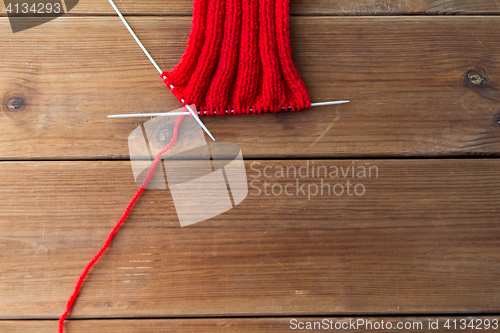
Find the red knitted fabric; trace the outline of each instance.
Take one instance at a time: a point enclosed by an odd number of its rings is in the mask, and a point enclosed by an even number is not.
[[[289,0],[194,0],[193,24],[186,51],[178,65],[171,71],[162,73],[164,81],[178,99],[184,104],[195,104],[197,108],[209,114],[223,115],[234,110],[234,114],[248,113],[277,112],[284,110],[298,110],[310,107],[309,94],[292,60],[289,36]]]

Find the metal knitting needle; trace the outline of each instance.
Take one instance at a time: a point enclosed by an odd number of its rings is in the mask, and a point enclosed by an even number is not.
[[[169,113],[161,113],[139,114],[127,114],[113,115],[109,115],[106,117],[111,118],[127,118],[148,117],[152,117],[173,116],[190,115],[193,113],[189,112],[171,112]],[[342,104],[348,103],[351,101],[330,101],[332,102],[311,103],[311,107],[322,106]],[[203,112],[198,111],[198,114],[206,114],[206,112],[207,111]],[[234,109],[230,111],[225,111],[229,113],[234,113]]]
[[[201,121],[199,118],[197,113],[192,109],[190,105],[186,105],[187,109],[188,109],[190,114],[194,117],[199,124],[205,131],[210,137],[214,142],[215,140],[215,139],[208,130],[205,126]],[[184,100],[182,100],[182,103],[184,103]]]
[[[160,74],[164,73],[160,68],[146,49],[123,16],[112,0],[108,0],[111,5],[115,11],[135,40],[148,58]],[[212,140],[215,141],[215,139],[206,127],[199,118],[197,114],[192,109],[190,106],[186,105],[189,112],[196,120],[203,129]],[[184,101],[181,102],[184,103]]]

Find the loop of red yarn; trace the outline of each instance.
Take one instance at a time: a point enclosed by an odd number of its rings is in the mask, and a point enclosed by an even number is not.
[[[91,268],[108,248],[114,236],[119,228],[127,218],[133,206],[147,186],[155,171],[163,154],[167,152],[174,144],[177,138],[178,132],[178,128],[184,116],[180,116],[175,125],[173,136],[169,144],[165,148],[165,149],[158,153],[150,170],[146,178],[126,208],[125,212],[111,231],[102,247],[86,266],[79,278],[74,289],[73,293],[68,300],[65,312],[61,316],[59,320],[59,333],[64,333],[64,322],[69,314],[76,299],[77,298],[83,282]]]
[[[289,0],[194,0],[193,23],[186,50],[180,62],[172,71],[161,74],[165,82],[180,101],[184,99],[186,104],[194,104],[209,115],[225,115],[227,110],[234,110],[234,114],[271,112],[278,112],[283,109],[297,111],[311,106],[308,92],[292,60],[291,54],[289,24]]]

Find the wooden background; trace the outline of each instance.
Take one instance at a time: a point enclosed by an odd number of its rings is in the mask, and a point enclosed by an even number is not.
[[[367,188],[364,196],[276,196],[250,195],[240,206],[211,220],[186,228],[180,228],[169,191],[146,191],[107,252],[90,273],[67,324],[68,332],[289,332],[291,318],[302,320],[369,318],[374,321],[421,321],[469,318],[500,319],[500,103],[500,6],[496,0],[415,1],[291,0],[291,35],[294,60],[315,102],[340,99],[352,100],[348,105],[324,107],[299,112],[251,116],[202,118],[218,141],[237,143],[243,151],[250,180],[266,180],[249,167],[255,161],[263,166],[303,166],[308,162],[324,166],[372,165],[378,168],[380,177],[360,180]],[[0,12],[0,183],[0,332],[55,332],[57,320],[81,270],[99,248],[136,189],[128,158],[127,137],[141,119],[109,120],[105,115],[117,113],[164,112],[180,106],[105,0],[82,0],[70,13],[35,28],[12,34],[4,7]],[[179,0],[125,1],[116,3],[162,69],[169,70],[180,60],[189,34],[192,2]],[[296,179],[279,179],[278,184],[294,183]],[[209,204],[211,198],[199,198],[200,205]]]

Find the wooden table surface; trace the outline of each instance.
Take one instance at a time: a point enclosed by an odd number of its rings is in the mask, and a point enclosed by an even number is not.
[[[450,332],[443,324],[448,320],[475,319],[475,329],[469,326],[459,332],[475,332],[480,321],[500,319],[500,6],[497,0],[381,0],[291,0],[291,34],[293,57],[314,102],[348,99],[351,104],[317,108],[295,113],[202,118],[218,141],[238,143],[245,159],[249,180],[266,181],[262,168],[321,166],[344,169],[371,165],[378,173],[366,178],[346,176],[351,182],[364,184],[364,195],[257,195],[254,190],[237,208],[191,227],[180,227],[169,191],[145,191],[108,251],[91,271],[66,325],[67,332],[290,332],[292,319],[303,322],[330,319],[342,324],[363,318],[375,322],[423,322],[410,332]],[[164,112],[180,106],[105,0],[82,0],[70,13],[34,28],[12,34],[4,7],[0,12],[0,178],[2,186],[0,209],[0,332],[53,332],[81,270],[99,248],[136,190],[128,156],[127,137],[143,119],[107,120],[106,115],[118,113]],[[170,70],[182,56],[191,25],[192,0],[123,1],[116,2],[161,68]],[[270,180],[281,185],[297,181],[293,176]],[[318,176],[300,180],[310,185],[320,181]],[[428,322],[439,320],[439,330],[430,330]],[[200,205],[209,204],[211,198],[199,198]],[[334,182],[346,183],[342,176]]]

